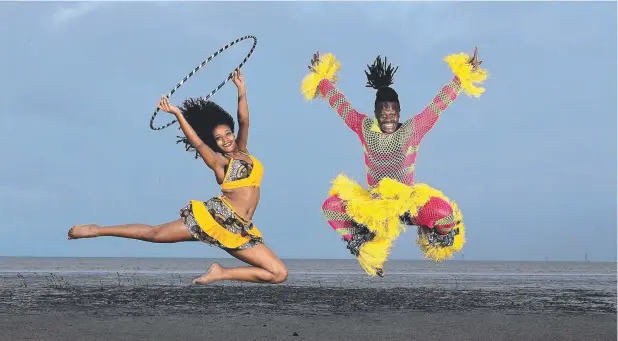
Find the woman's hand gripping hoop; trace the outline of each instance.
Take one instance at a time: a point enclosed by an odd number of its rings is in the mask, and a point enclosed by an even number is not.
[[[177,84],[165,97],[169,99],[175,92],[180,87],[191,77],[205,65],[221,53],[241,41],[248,39],[253,39],[254,42],[252,47],[248,54],[238,66],[237,69],[242,68],[253,52],[257,44],[257,38],[254,36],[244,36],[233,41],[221,48],[207,59],[204,61],[194,69]],[[161,130],[170,126],[178,121],[175,120],[161,127],[154,127],[154,121],[156,116],[160,109],[158,107],[154,112],[150,121],[150,128],[153,130]],[[222,82],[203,99],[208,100],[212,96],[228,82],[233,77],[233,70],[223,82]]]

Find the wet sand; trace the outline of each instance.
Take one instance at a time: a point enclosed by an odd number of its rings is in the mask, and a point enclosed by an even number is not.
[[[79,285],[56,279],[44,286],[34,286],[14,276],[12,281],[5,281],[0,291],[0,340],[247,340],[533,340],[616,340],[616,292],[600,290],[525,288],[508,290],[437,288],[352,288],[240,285],[188,286],[183,284],[154,286],[148,285]]]
[[[153,316],[91,317],[47,314],[42,316],[15,316],[0,322],[2,333],[1,340],[172,340],[393,340],[496,340],[574,340],[616,341],[616,321],[614,316],[591,316],[511,315],[499,312],[457,312],[435,313],[409,312],[342,316],[314,315],[310,316],[284,315],[273,312],[253,316],[230,313],[217,315]]]

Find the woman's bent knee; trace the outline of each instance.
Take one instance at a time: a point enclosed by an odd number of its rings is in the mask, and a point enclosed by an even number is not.
[[[273,278],[270,283],[277,284],[282,283],[286,281],[288,277],[288,271],[286,267],[284,266],[280,266],[282,267],[279,267],[273,271],[272,270]]]

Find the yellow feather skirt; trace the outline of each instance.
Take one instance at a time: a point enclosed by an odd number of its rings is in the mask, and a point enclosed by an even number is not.
[[[379,268],[386,260],[393,242],[407,229],[401,222],[400,217],[406,213],[415,216],[420,209],[433,197],[438,197],[450,203],[455,217],[455,221],[462,221],[462,214],[457,204],[451,201],[438,190],[421,183],[408,186],[390,178],[383,179],[374,187],[367,190],[347,176],[341,174],[334,179],[329,195],[338,195],[345,203],[346,214],[358,224],[364,225],[376,236],[372,242],[366,243],[364,257],[359,256],[359,261],[365,270],[371,274],[370,269]],[[461,251],[465,242],[465,230],[463,222],[456,226],[460,233],[455,235],[453,245],[447,247],[431,244],[421,235],[417,236],[417,242],[425,258],[439,262],[453,257],[453,253]]]

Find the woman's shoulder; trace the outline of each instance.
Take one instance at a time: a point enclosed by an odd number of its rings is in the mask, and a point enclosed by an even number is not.
[[[216,153],[217,157],[217,161],[220,166],[224,168],[227,167],[232,160],[223,154],[218,152]]]

